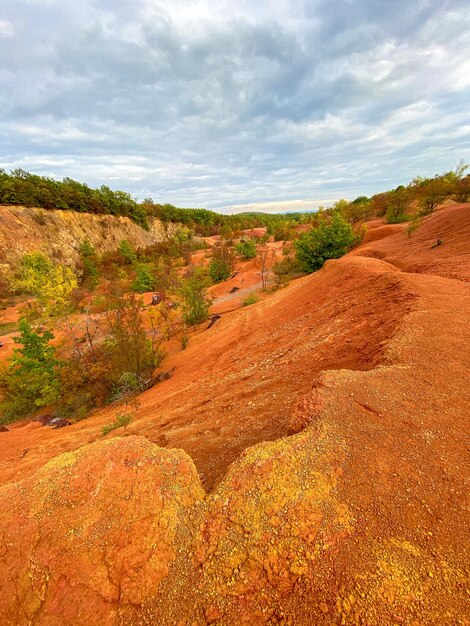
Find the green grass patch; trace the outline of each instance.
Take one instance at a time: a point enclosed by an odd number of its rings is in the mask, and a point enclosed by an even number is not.
[[[257,303],[260,299],[258,295],[254,293],[252,293],[245,297],[245,298],[242,302],[242,306],[247,306],[252,305]]]
[[[127,427],[131,420],[131,415],[122,414],[118,415],[113,423],[106,425],[102,428],[102,437],[108,434],[114,430],[123,427]]]
[[[8,322],[4,323],[0,323],[0,335],[6,335],[15,332],[18,328],[18,324],[15,322]]]

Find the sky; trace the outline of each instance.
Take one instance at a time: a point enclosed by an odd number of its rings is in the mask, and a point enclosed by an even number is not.
[[[313,209],[343,197],[351,199],[393,188],[419,175],[430,176],[453,168],[461,159],[470,162],[470,11],[465,0],[79,0],[0,0],[0,166],[8,170],[18,167],[55,178],[71,177],[95,187],[103,184],[129,192],[138,199],[153,197],[157,202],[231,212],[256,209],[271,212]]]

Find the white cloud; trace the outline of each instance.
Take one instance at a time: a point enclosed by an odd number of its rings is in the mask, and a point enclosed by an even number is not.
[[[373,0],[346,3],[339,0],[255,0],[211,2],[204,0],[85,0],[79,3],[68,0],[1,0],[0,43],[0,167],[22,167],[48,175],[73,177],[93,185],[110,184],[141,197],[148,196],[186,206],[232,209],[240,207],[265,205],[269,211],[318,202],[376,192],[408,180],[417,173],[431,175],[451,166],[461,158],[470,159],[469,125],[470,27],[466,2],[454,0],[451,7],[438,1],[378,3]],[[15,47],[4,35],[15,27]]]
[[[10,38],[14,37],[14,30],[13,26],[10,21],[4,19],[0,19],[0,37]]]

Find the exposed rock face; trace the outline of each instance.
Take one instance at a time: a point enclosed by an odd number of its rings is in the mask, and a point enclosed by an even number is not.
[[[164,451],[143,438],[130,437],[100,442],[60,456],[48,463],[33,477],[22,482],[5,486],[0,490],[1,568],[0,620],[2,624],[115,624],[119,608],[142,604],[146,598],[157,596],[160,583],[169,573],[172,565],[187,549],[183,539],[195,534],[191,512],[203,495],[194,465],[183,451]]]
[[[292,611],[292,605],[298,604],[308,587],[318,580],[317,603],[324,597],[329,602],[329,594],[321,591],[336,548],[352,531],[353,518],[347,505],[339,500],[336,488],[339,469],[338,464],[343,450],[333,445],[327,428],[316,432],[312,429],[294,437],[256,446],[248,451],[232,469],[217,491],[209,500],[197,556],[202,566],[204,594],[206,598],[216,598],[216,607],[224,617],[223,624],[252,624],[277,623],[282,617]],[[316,612],[310,607],[310,614]]]
[[[63,262],[77,259],[79,244],[87,238],[99,252],[116,250],[123,239],[128,239],[135,247],[145,247],[163,240],[167,232],[172,233],[176,226],[172,224],[164,224],[156,219],[149,219],[149,231],[145,230],[128,218],[57,210],[46,210],[37,208],[0,206],[0,264],[14,265],[23,255],[39,249],[49,256]]]

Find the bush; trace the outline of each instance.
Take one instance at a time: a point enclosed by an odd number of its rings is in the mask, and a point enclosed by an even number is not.
[[[134,248],[130,242],[126,240],[122,240],[119,245],[118,251],[121,256],[127,264],[133,264],[137,260],[137,256],[136,252]]]
[[[361,221],[366,220],[371,216],[371,203],[367,197],[363,196],[360,196],[349,203],[343,204],[341,208],[341,213],[346,220],[352,224],[355,224]]]
[[[113,423],[106,425],[102,428],[102,435],[104,436],[116,429],[123,427],[125,428],[130,423],[132,416],[124,414],[119,414]]]
[[[233,252],[228,243],[228,242],[222,239],[219,243],[215,245],[212,251],[212,260],[209,265],[209,273],[213,282],[220,282],[228,279],[232,272],[235,260]]]
[[[238,244],[235,245],[235,249],[238,255],[242,257],[243,259],[248,260],[255,258],[257,252],[256,248],[256,244],[254,240],[249,238],[246,238],[241,240]]]
[[[75,418],[82,417],[94,407],[125,398],[137,392],[142,392],[151,384],[154,368],[161,363],[164,356],[161,346],[164,338],[164,321],[159,318],[154,322],[152,315],[153,311],[149,312],[144,323],[142,302],[133,294],[123,294],[118,291],[119,285],[113,283],[111,287],[117,291],[101,296],[100,303],[103,314],[97,318],[90,314],[84,321],[86,326],[84,336],[82,330],[76,329],[73,319],[63,320],[62,329],[72,341],[73,345],[72,353],[67,361],[63,363],[60,372],[60,397],[58,409],[61,413]],[[151,328],[149,337],[148,324]]]
[[[53,403],[58,399],[60,390],[58,375],[58,368],[60,364],[55,355],[55,348],[48,343],[55,337],[49,331],[35,332],[26,320],[22,319],[19,323],[20,336],[14,338],[15,343],[21,344],[21,348],[16,348],[7,367],[0,378],[0,384],[4,393],[4,400],[0,408],[4,418],[0,421],[6,422],[32,413],[36,410],[47,406]]]
[[[409,239],[416,231],[420,225],[421,221],[419,214],[414,214],[409,223],[408,226],[407,231],[407,235]]]
[[[276,280],[275,286],[278,287],[287,284],[290,280],[303,274],[301,265],[296,257],[291,252],[282,259],[274,264],[272,270]]]
[[[212,282],[216,283],[221,282],[226,280],[230,277],[231,273],[231,268],[229,264],[225,261],[221,259],[212,259],[209,265],[209,274]]]
[[[136,266],[136,277],[131,286],[133,291],[139,293],[143,293],[148,292],[154,290],[155,286],[155,279],[150,268],[148,264],[141,263]]]
[[[334,212],[330,222],[325,220],[321,221],[318,227],[300,236],[295,244],[297,260],[304,271],[311,272],[316,271],[322,267],[326,260],[341,257],[354,245],[355,239],[351,225],[347,223],[338,211]]]
[[[78,285],[76,274],[69,266],[54,263],[39,252],[35,252],[23,256],[17,276],[12,282],[13,288],[19,292],[37,296],[40,305],[45,308],[47,313],[51,314],[59,312],[67,305],[71,293]]]
[[[209,280],[205,271],[201,268],[196,268],[193,275],[184,280],[180,286],[179,293],[182,299],[182,318],[186,325],[195,325],[204,321],[208,318],[210,302],[207,296],[206,290],[209,284]]]
[[[388,224],[400,224],[406,222],[408,218],[405,213],[392,207],[390,207],[386,210],[385,217]]]
[[[257,294],[254,293],[247,295],[242,302],[242,306],[247,306],[255,304],[260,301],[259,300],[259,296]]]

